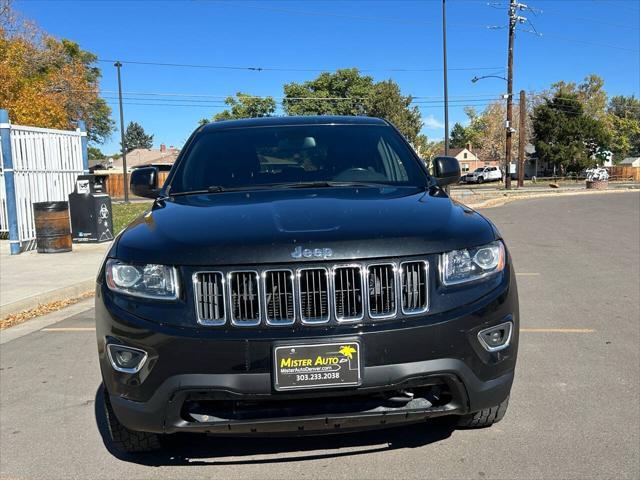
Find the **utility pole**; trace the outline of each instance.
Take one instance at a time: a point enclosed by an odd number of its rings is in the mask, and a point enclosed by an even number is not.
[[[513,126],[512,128],[513,100],[513,55],[516,20],[516,0],[510,0],[509,8],[508,49],[507,96],[507,115],[505,127],[506,132],[505,153],[504,169],[505,181],[505,188],[510,190],[511,186],[510,168],[511,160],[512,138]]]
[[[446,0],[442,0],[442,16],[443,38],[443,61],[444,83],[444,121],[445,125],[444,148],[444,155],[448,157],[449,151],[449,130],[448,107],[448,89],[447,66],[446,25]]]
[[[519,23],[524,23],[528,21],[525,17],[520,16],[516,13],[520,10],[526,10],[535,11],[527,5],[522,3],[518,3],[517,0],[509,0],[509,7],[508,11],[509,19],[508,38],[507,93],[507,116],[505,126],[506,133],[504,169],[505,171],[505,188],[510,190],[511,186],[510,166],[511,162],[512,135],[515,131],[512,124],[513,122],[513,64],[514,46],[516,25]]]
[[[127,171],[126,152],[125,137],[123,113],[122,91],[121,80],[121,75],[120,70],[123,64],[119,61],[115,61],[114,65],[117,69],[118,88],[119,100],[120,127],[121,135],[121,151],[123,162],[123,182],[124,202],[129,203],[128,192],[128,178]]]
[[[519,134],[518,157],[518,167],[517,171],[518,175],[518,186],[519,188],[524,186],[524,177],[525,155],[525,141],[526,117],[527,113],[526,106],[526,101],[525,90],[520,90],[519,117]]]

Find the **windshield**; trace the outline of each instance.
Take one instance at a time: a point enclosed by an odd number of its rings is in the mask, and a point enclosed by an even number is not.
[[[413,153],[395,130],[385,126],[357,125],[316,125],[312,126],[290,126],[238,128],[199,133],[194,139],[180,163],[171,182],[171,193],[210,189],[215,186],[220,190],[234,188],[266,186],[272,184],[296,184],[314,182],[376,183],[424,187],[426,180],[425,175]]]
[[[484,170],[484,168],[478,168],[474,171],[477,172],[483,172]]]

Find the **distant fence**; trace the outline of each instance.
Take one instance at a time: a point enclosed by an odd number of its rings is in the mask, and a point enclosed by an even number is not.
[[[119,199],[124,197],[124,190],[123,173],[114,173],[110,172],[105,175],[105,190],[108,195],[115,199]],[[162,187],[169,173],[168,171],[160,171],[158,174],[158,185]],[[103,174],[97,171],[96,175],[100,176]],[[127,178],[130,179],[130,172]],[[129,192],[131,196],[133,194]]]
[[[640,167],[622,166],[616,166],[608,167],[607,170],[609,171],[610,179],[615,180],[631,180],[636,182],[640,182]]]
[[[34,248],[36,235],[32,203],[48,201],[66,201],[73,190],[77,176],[89,170],[86,149],[86,133],[80,129],[73,131],[50,129],[9,124],[7,111],[0,110],[0,140],[2,147],[2,178],[0,182],[0,199],[2,206],[0,230],[9,234],[12,254]]]

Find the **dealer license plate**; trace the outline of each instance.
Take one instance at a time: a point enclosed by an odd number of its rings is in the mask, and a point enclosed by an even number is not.
[[[274,350],[275,369],[274,380],[274,386],[276,390],[288,390],[356,386],[361,384],[360,346],[358,342],[352,342],[317,344],[295,345],[277,345]]]

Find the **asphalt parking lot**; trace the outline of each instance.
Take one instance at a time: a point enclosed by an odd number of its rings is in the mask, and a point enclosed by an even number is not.
[[[4,478],[310,478],[350,479],[367,478],[576,478],[640,478],[640,196],[639,192],[559,197],[521,201],[482,211],[499,226],[512,252],[518,277],[522,329],[518,368],[509,409],[502,423],[485,430],[455,430],[447,420],[371,433],[296,439],[219,439],[200,436],[175,435],[169,438],[164,452],[132,458],[115,453],[107,440],[102,408],[96,400],[100,384],[93,327],[93,310],[76,314],[56,324],[1,345],[0,353],[0,475]]]

